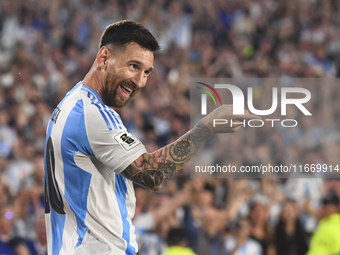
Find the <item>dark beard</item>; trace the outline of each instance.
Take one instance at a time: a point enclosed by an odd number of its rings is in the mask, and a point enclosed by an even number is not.
[[[131,100],[132,96],[130,93],[130,97],[126,100],[125,100],[121,98],[117,95],[117,89],[122,85],[127,84],[127,82],[122,81],[124,82],[117,83],[116,78],[112,77],[115,75],[109,75],[105,80],[101,87],[100,92],[99,94],[103,101],[106,106],[120,108],[124,106]]]

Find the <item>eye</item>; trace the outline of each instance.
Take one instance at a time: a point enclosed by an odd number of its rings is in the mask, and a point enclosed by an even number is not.
[[[130,66],[133,70],[138,71],[139,69],[138,65],[134,64],[131,64]]]

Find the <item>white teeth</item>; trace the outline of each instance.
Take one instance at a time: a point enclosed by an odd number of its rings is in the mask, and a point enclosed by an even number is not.
[[[129,88],[123,85],[122,86],[123,88],[130,92],[132,92],[132,89]]]

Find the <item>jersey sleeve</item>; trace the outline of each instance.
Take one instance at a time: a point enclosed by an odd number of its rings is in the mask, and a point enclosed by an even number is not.
[[[90,146],[95,157],[109,169],[118,174],[125,170],[127,167],[141,155],[147,152],[141,141],[132,134],[129,133],[121,121],[119,115],[111,109],[103,105],[99,106],[93,105],[86,105],[85,114],[86,130]]]

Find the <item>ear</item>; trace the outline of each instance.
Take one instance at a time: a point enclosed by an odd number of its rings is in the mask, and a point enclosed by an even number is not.
[[[107,68],[108,60],[110,56],[110,52],[108,48],[105,46],[103,46],[98,52],[96,57],[96,61],[100,69],[106,70],[105,69]]]

